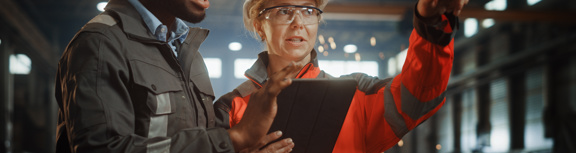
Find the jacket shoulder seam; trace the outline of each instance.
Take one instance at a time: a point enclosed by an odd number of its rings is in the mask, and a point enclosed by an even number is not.
[[[115,20],[111,15],[107,14],[101,14],[99,15],[98,15],[89,21],[87,24],[91,24],[96,23],[103,24],[109,26],[113,26],[117,24],[116,18]]]
[[[248,80],[238,86],[235,90],[238,91],[238,92],[242,98],[247,96],[251,94],[257,90],[257,88],[252,81]]]

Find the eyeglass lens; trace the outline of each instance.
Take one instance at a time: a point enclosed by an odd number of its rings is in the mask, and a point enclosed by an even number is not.
[[[319,22],[319,15],[317,10],[312,8],[298,7],[278,7],[280,8],[275,8],[269,11],[268,16],[267,14],[266,18],[273,21],[274,23],[279,24],[290,24],[294,20],[296,15],[294,14],[299,14],[302,23],[305,24],[315,24]]]

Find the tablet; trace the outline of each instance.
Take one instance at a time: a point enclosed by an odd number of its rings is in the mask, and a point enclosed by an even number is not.
[[[283,131],[283,136],[279,140],[286,138],[292,138],[296,145],[293,149],[293,152],[299,153],[309,152],[313,153],[326,152],[332,152],[356,89],[357,81],[350,79],[294,79],[291,85],[284,89],[277,97],[278,110],[269,132],[273,132],[279,130]]]

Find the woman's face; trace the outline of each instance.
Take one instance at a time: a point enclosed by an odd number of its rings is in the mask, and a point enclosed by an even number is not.
[[[310,54],[315,45],[315,41],[317,36],[318,23],[308,24],[303,23],[303,16],[295,15],[291,23],[281,24],[276,23],[271,20],[265,19],[262,16],[260,20],[260,25],[255,25],[259,31],[261,36],[264,36],[269,54],[277,56],[290,61],[300,61]],[[288,5],[316,6],[314,0],[272,0],[265,3],[265,8],[277,6]],[[296,14],[299,12],[293,12]],[[304,11],[299,13],[305,13]]]

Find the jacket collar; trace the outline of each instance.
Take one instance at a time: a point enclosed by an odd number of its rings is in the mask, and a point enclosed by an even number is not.
[[[268,51],[264,51],[260,53],[259,52],[257,61],[245,72],[245,76],[260,87],[267,81],[268,77],[267,67],[269,62],[268,53]],[[302,68],[296,78],[300,78],[312,67],[316,67],[317,69],[318,65],[317,54],[314,48],[311,52],[311,61]]]
[[[173,40],[173,39],[177,39],[182,42],[183,42],[189,29],[187,25],[180,19],[176,18],[174,23],[172,29],[176,29],[173,31],[167,31],[171,33],[171,38],[166,38],[166,33],[168,32],[164,32],[160,29],[163,28],[168,28],[138,0],[128,0],[132,5],[138,12],[142,18],[148,29],[152,34],[156,36],[157,40],[169,42]]]
[[[118,16],[122,30],[130,36],[133,37],[144,40],[152,41],[156,40],[154,35],[149,32],[141,16],[135,8],[126,0],[110,0],[105,9],[107,11],[113,12]]]
[[[124,32],[128,35],[128,37],[132,38],[146,42],[157,43],[166,43],[157,40],[155,36],[149,31],[147,26],[139,13],[133,5],[127,0],[110,0],[108,4],[105,9],[106,11],[110,11],[117,15],[119,20],[119,24]],[[190,28],[189,33],[185,42],[184,43],[190,42],[189,38],[200,39],[204,40],[207,36],[209,30],[200,28]],[[199,36],[194,36],[194,34],[202,34]]]

